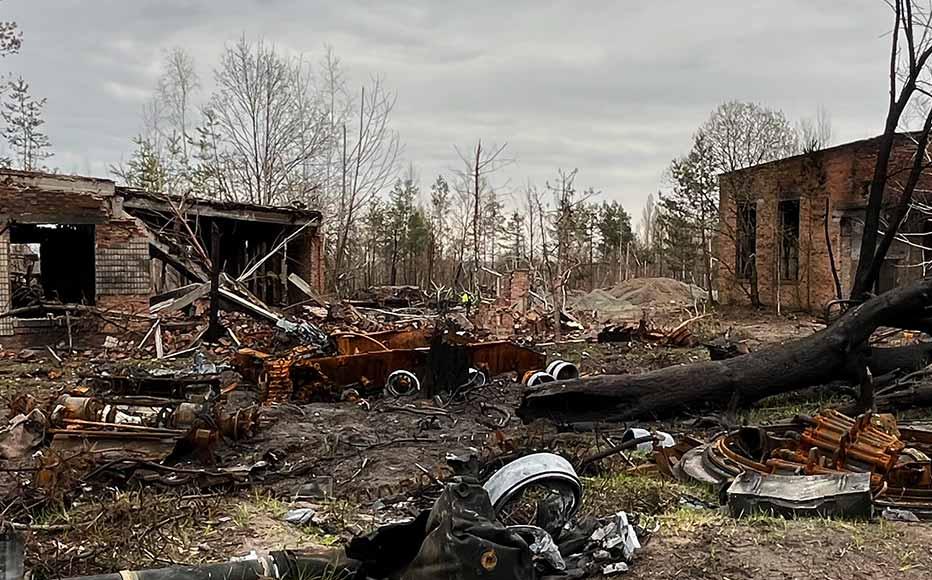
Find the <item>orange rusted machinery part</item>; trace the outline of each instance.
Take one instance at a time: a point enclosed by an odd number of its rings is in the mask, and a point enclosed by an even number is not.
[[[260,388],[260,396],[264,402],[285,402],[293,397],[302,400],[338,400],[341,388],[351,384],[372,385],[380,390],[391,372],[402,369],[426,375],[430,364],[430,351],[429,347],[364,350],[375,343],[363,340],[362,342],[343,342],[339,349],[359,347],[363,352],[321,357],[313,350],[300,347],[281,357],[275,357],[250,349],[240,349],[235,358],[235,365],[243,376],[256,382]],[[506,341],[458,345],[465,351],[471,365],[492,376],[512,372],[520,374],[528,370],[544,368],[546,360],[545,355]],[[417,331],[382,336],[389,344],[418,343],[423,339]]]
[[[464,346],[474,367],[484,370],[491,376],[512,372],[520,375],[529,370],[542,369],[546,364],[546,356],[530,349],[516,345],[507,341],[468,344]]]
[[[897,498],[909,496],[921,497],[916,501],[932,507],[932,463],[928,456],[932,451],[932,432],[906,428],[900,430],[888,419],[875,417],[868,413],[857,418],[850,418],[832,409],[814,417],[797,418],[806,427],[798,429],[796,437],[776,435],[782,445],[767,450],[763,457],[759,457],[760,449],[744,444],[740,430],[718,438],[708,446],[705,456],[711,465],[726,473],[753,471],[766,474],[772,473],[805,475],[868,472],[871,477],[871,486],[875,493]]]
[[[875,427],[870,412],[854,420],[834,410],[828,410],[818,416],[804,419],[809,425],[800,438],[800,450],[807,453],[810,448],[817,448],[832,455],[833,466],[837,469],[844,469],[849,463],[860,464],[872,471],[882,474],[888,473],[896,465],[898,457],[905,446],[898,438]]]
[[[363,334],[348,332],[334,333],[332,337],[336,344],[338,354],[343,355],[350,355],[370,352],[390,350],[425,348],[429,346],[432,330],[428,328],[409,328],[400,330],[393,330]]]

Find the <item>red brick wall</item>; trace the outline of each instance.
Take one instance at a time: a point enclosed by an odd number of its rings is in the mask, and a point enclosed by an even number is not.
[[[11,219],[19,223],[99,223],[108,219],[109,203],[106,198],[98,195],[75,193],[63,193],[55,191],[46,191],[0,186],[0,216]]]
[[[734,276],[735,258],[736,198],[753,200],[757,210],[757,254],[758,286],[761,302],[769,306],[776,305],[778,297],[782,308],[816,311],[836,297],[825,234],[826,199],[829,201],[829,235],[841,279],[843,295],[849,290],[860,240],[860,230],[856,229],[851,236],[843,236],[841,223],[844,216],[853,217],[866,202],[867,187],[872,177],[877,148],[876,140],[868,140],[770,163],[720,176],[720,209],[721,231],[718,237],[718,255],[720,262],[718,281],[720,300],[724,303],[748,303],[746,290],[749,283]],[[800,199],[799,280],[777,282],[778,202],[784,199]],[[914,149],[905,138],[899,140],[891,161],[892,175],[901,175],[911,162]],[[901,282],[920,275],[916,269],[902,270]],[[932,178],[925,178],[921,187],[932,189]],[[910,254],[903,246],[895,247],[890,252]]]
[[[325,288],[323,247],[322,235],[319,228],[313,228],[309,227],[305,234],[297,237],[294,242],[289,244],[288,253],[294,260],[288,266],[318,292],[324,292]],[[307,299],[303,294],[292,294],[292,299],[301,300]]]

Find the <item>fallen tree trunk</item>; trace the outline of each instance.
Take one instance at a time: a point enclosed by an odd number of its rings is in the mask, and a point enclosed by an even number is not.
[[[932,302],[932,278],[926,278],[912,285],[887,292],[851,309],[828,327],[808,337],[723,361],[710,361],[671,367],[636,375],[605,375],[542,385],[527,390],[518,413],[525,421],[543,417],[567,422],[590,421],[616,421],[657,418],[696,411],[703,406],[749,405],[765,397],[798,390],[844,378],[859,381],[869,367],[875,375],[887,373],[893,364],[921,364],[929,358],[929,347],[924,345],[902,349],[869,349],[866,341],[879,326],[915,328],[917,321],[927,320]]]

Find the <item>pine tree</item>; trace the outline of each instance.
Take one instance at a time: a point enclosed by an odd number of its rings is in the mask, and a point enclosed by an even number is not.
[[[21,169],[29,171],[42,168],[42,161],[52,156],[50,140],[41,129],[44,124],[43,109],[47,99],[34,99],[29,93],[29,85],[21,77],[8,83],[9,99],[3,106],[1,115],[5,124],[2,133],[16,157],[16,161]]]
[[[422,208],[414,208],[408,217],[405,235],[405,250],[408,266],[405,278],[406,282],[412,282],[420,286],[423,282],[420,278],[427,279],[422,269],[429,255],[429,247],[431,235],[429,223]]]
[[[503,244],[505,251],[504,258],[507,260],[509,268],[518,268],[526,259],[526,233],[525,216],[515,210],[511,215],[503,228]]]
[[[451,198],[449,184],[442,175],[438,175],[437,179],[431,187],[430,248],[428,269],[429,280],[434,280],[438,264],[442,263],[445,249],[444,242],[448,234],[448,214],[451,208]],[[441,273],[443,272],[441,264]]]
[[[617,201],[612,202],[603,202],[599,210],[597,226],[600,239],[598,249],[600,261],[610,266],[613,279],[618,280],[620,268],[623,261],[623,255],[627,253],[628,245],[635,239],[631,227],[631,217]]]
[[[398,282],[398,261],[407,262],[407,232],[409,220],[414,210],[414,202],[418,193],[418,189],[412,177],[408,176],[403,180],[397,179],[389,198],[388,225],[391,231],[391,254],[389,276],[390,284],[395,286]],[[407,269],[403,267],[401,272],[406,273]]]
[[[152,192],[163,192],[167,181],[166,172],[154,144],[149,140],[140,135],[133,139],[135,148],[129,160],[125,166],[111,167],[111,172],[119,177],[129,186]]]
[[[366,213],[363,218],[363,223],[365,243],[364,253],[365,263],[365,287],[381,282],[382,278],[380,272],[376,270],[377,266],[384,266],[388,261],[388,253],[389,241],[387,236],[389,229],[385,203],[377,197],[368,204]]]

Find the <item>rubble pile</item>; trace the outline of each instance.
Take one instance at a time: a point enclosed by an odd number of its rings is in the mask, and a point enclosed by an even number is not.
[[[699,287],[668,278],[636,278],[622,282],[611,288],[594,290],[586,294],[573,297],[569,300],[569,306],[578,313],[585,313],[601,323],[612,323],[621,324],[683,310],[695,309],[696,305],[705,303],[709,294]]]

